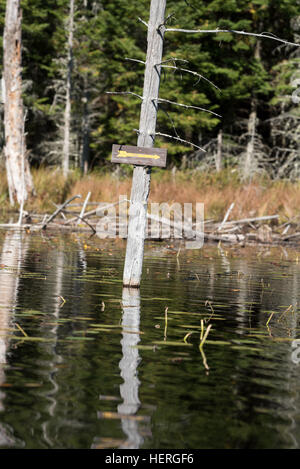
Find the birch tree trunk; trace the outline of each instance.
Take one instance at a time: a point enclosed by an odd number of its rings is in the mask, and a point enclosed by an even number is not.
[[[251,111],[249,116],[248,125],[248,140],[244,165],[243,170],[243,180],[250,179],[255,167],[255,139],[257,124],[257,99],[256,94],[254,91],[251,101]],[[258,40],[256,44],[255,49],[254,56],[256,60],[261,61],[261,41]]]
[[[21,61],[21,38],[22,12],[20,6],[20,0],[7,0],[3,43],[3,56],[4,122],[5,144],[4,150],[10,201],[12,206],[17,201],[21,205],[34,190],[30,170],[29,163],[26,154],[26,147],[24,127],[25,127],[22,94],[22,79],[21,74],[22,70]]]
[[[84,103],[82,123],[83,135],[82,149],[81,160],[81,171],[85,174],[87,174],[89,165],[90,153],[90,130],[89,107],[89,102],[88,81],[88,77],[89,76],[85,75],[83,81],[84,90],[83,93],[83,99]]]
[[[151,0],[150,12],[150,16],[148,24],[147,51],[146,63],[144,79],[143,100],[141,108],[140,122],[139,129],[138,146],[150,148],[154,146],[156,126],[158,101],[160,81],[164,33],[164,21],[166,4],[166,0]],[[129,287],[139,287],[142,271],[144,247],[144,242],[146,234],[147,220],[147,207],[150,188],[151,170],[149,167],[139,166],[134,167],[129,215],[128,233],[123,278],[123,285]]]
[[[254,148],[256,128],[257,114],[257,108],[255,99],[253,97],[251,105],[252,109],[249,117],[248,124],[248,141],[246,150],[246,154],[244,166],[243,171],[243,179],[251,179],[251,175],[254,165],[254,152],[255,148]]]
[[[215,156],[215,160],[216,170],[218,172],[220,172],[223,166],[222,161],[222,150],[223,136],[222,129],[220,129],[218,133],[217,140],[217,152]]]
[[[62,161],[63,173],[66,178],[69,171],[70,149],[71,110],[71,101],[72,83],[73,61],[73,42],[74,20],[74,0],[70,0],[70,5],[68,33],[68,49],[67,68],[66,91],[66,98],[64,118],[64,129],[63,150]]]

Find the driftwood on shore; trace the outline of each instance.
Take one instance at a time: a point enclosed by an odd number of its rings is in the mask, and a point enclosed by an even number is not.
[[[157,240],[176,239],[185,239],[192,240],[202,236],[205,241],[220,242],[243,245],[251,243],[274,244],[300,244],[300,219],[290,220],[280,225],[278,214],[246,218],[235,220],[229,220],[231,211],[234,205],[232,203],[221,221],[207,220],[203,222],[204,234],[196,231],[195,223],[185,224],[159,216],[148,214],[148,238]],[[82,203],[70,203],[77,198],[81,198],[80,193],[68,199],[62,204],[50,215],[37,214],[24,212],[23,219],[23,224],[17,223],[0,224],[0,228],[7,229],[25,229],[31,232],[51,230],[56,230],[68,232],[77,231],[87,232],[93,235],[97,234],[101,237],[115,237],[126,238],[127,222],[124,226],[124,216],[113,219],[108,215],[104,216],[112,207],[116,207],[125,202],[131,202],[125,199],[118,202],[108,204],[89,202],[90,192]],[[155,222],[158,228],[155,237],[151,231],[151,222]],[[98,207],[86,212],[89,205]],[[57,218],[58,214],[62,214],[62,220]],[[111,222],[113,229],[108,228]],[[182,236],[178,235],[182,229]]]

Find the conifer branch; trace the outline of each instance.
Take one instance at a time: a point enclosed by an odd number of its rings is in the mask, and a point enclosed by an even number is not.
[[[167,28],[166,27],[165,32],[181,32],[189,34],[202,33],[234,33],[234,34],[250,36],[262,38],[271,39],[282,43],[287,45],[291,45],[299,47],[300,45],[300,44],[295,43],[282,39],[278,37],[272,33],[266,32],[258,33],[254,33],[243,31],[239,31],[231,29],[219,29],[219,28],[212,30],[201,30],[203,29],[192,30],[176,28]]]

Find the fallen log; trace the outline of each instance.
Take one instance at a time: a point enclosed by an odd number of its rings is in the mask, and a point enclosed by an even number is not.
[[[268,216],[257,217],[242,219],[225,222],[226,226],[228,224],[244,224],[258,221],[262,221],[274,219],[278,219],[279,217],[279,215],[270,215]]]
[[[53,221],[58,214],[73,200],[77,198],[81,198],[81,195],[76,195],[70,198],[66,201],[59,207],[57,209],[49,218],[48,220],[44,222],[41,228],[41,230],[45,230],[46,229],[48,224]]]

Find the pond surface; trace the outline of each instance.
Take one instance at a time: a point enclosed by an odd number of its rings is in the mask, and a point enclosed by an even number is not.
[[[188,250],[164,243],[146,243],[142,291],[121,290],[125,245],[122,241],[106,241],[77,234],[69,236],[0,232],[0,448],[69,448],[80,449],[129,448],[133,449],[300,448],[300,352],[299,305],[300,266],[297,250],[261,247],[248,248],[205,245],[202,250]]]

